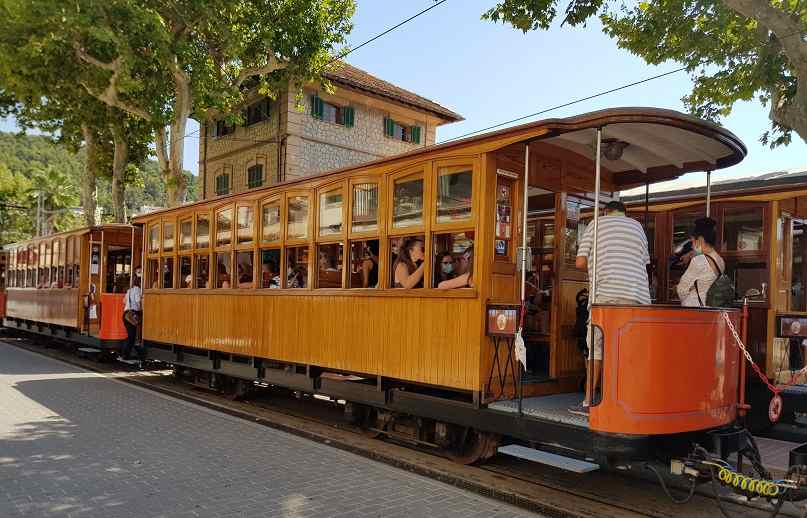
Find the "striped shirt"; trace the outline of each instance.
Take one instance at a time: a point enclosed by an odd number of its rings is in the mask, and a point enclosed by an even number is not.
[[[639,304],[651,304],[646,265],[650,262],[647,239],[643,227],[636,221],[623,215],[607,215],[599,218],[597,261],[597,279],[596,302],[620,299],[632,300]],[[594,227],[593,223],[588,225],[580,239],[577,256],[588,258],[589,279],[593,279],[593,252],[592,248]]]

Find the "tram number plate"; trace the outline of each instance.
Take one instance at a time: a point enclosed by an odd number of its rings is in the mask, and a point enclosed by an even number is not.
[[[486,331],[489,336],[515,336],[518,325],[518,315],[520,307],[516,305],[487,305],[487,322]]]
[[[802,317],[780,316],[778,319],[778,324],[777,329],[779,337],[785,338],[792,337],[807,337],[807,317]]]

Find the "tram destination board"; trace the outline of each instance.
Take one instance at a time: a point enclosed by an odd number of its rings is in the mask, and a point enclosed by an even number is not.
[[[782,315],[777,317],[777,324],[776,328],[778,337],[783,338],[799,337],[803,338],[807,338],[807,315]]]
[[[489,304],[487,307],[487,319],[486,334],[489,336],[506,336],[511,337],[515,335],[518,327],[518,317],[520,308],[518,305],[496,304],[495,305]]]

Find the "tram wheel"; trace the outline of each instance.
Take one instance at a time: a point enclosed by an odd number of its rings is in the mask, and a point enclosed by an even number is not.
[[[454,436],[451,445],[447,450],[448,457],[453,461],[460,464],[468,465],[483,461],[491,457],[496,453],[499,440],[498,436],[490,433],[483,432],[470,428],[456,427],[453,431]]]
[[[364,436],[371,438],[378,438],[382,436],[382,431],[386,425],[382,421],[376,408],[368,406],[363,406],[362,413],[358,420],[359,427],[360,427]]]
[[[232,401],[237,401],[245,399],[249,393],[250,389],[250,385],[244,380],[237,378],[227,377],[223,380],[222,387],[222,394],[228,399]]]

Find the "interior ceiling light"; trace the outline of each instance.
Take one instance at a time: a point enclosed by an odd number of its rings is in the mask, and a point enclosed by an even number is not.
[[[601,142],[601,152],[603,157],[611,161],[619,160],[622,156],[624,149],[629,146],[629,143],[617,139],[612,138],[608,139],[603,139]]]

